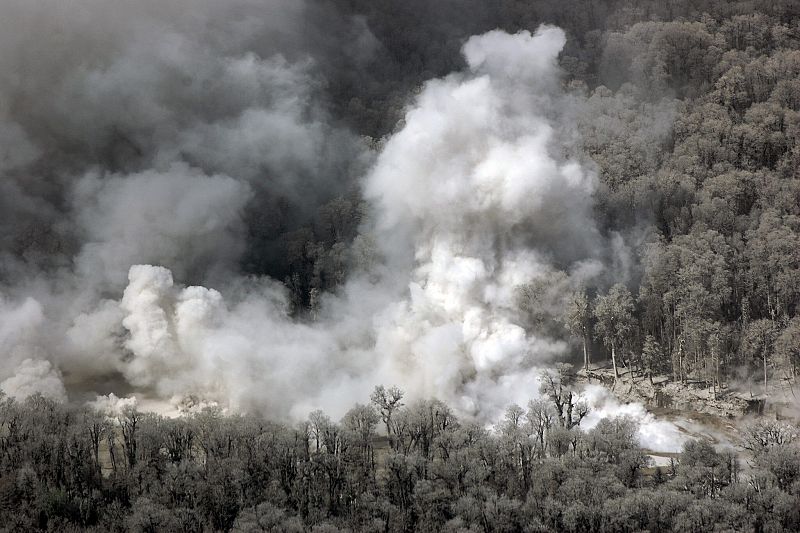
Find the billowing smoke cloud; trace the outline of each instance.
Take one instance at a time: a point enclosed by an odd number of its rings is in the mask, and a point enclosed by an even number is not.
[[[14,371],[14,375],[0,382],[0,390],[12,397],[19,399],[23,399],[35,394],[40,394],[45,397],[61,402],[66,401],[67,397],[66,391],[62,381],[60,372],[54,368],[50,362],[45,360],[39,360],[25,359]]]
[[[512,35],[497,31],[470,38],[462,47],[467,69],[426,83],[406,112],[402,126],[383,143],[367,171],[368,149],[325,111],[324,85],[302,23],[310,7],[303,2],[240,0],[225,4],[179,0],[119,5],[85,0],[75,13],[52,1],[10,3],[17,20],[45,35],[62,35],[61,47],[0,24],[0,136],[20,149],[2,151],[2,292],[0,347],[8,357],[1,369],[2,387],[15,396],[46,388],[52,397],[138,392],[141,396],[179,402],[190,397],[278,415],[304,416],[318,406],[337,416],[379,383],[398,384],[414,396],[438,395],[465,413],[491,417],[506,405],[535,396],[538,370],[567,350],[565,342],[525,326],[515,303],[515,288],[565,270],[565,287],[601,274],[601,240],[589,214],[596,178],[578,150],[556,59],[566,40],[561,30],[548,27]],[[336,294],[322,294],[309,320],[293,319],[286,287],[268,276],[242,273],[242,257],[267,249],[280,233],[264,234],[262,226],[273,214],[284,231],[313,218],[315,207],[349,187],[358,176],[370,209],[349,259],[354,273]],[[356,42],[376,46],[363,21],[352,20],[346,33]]]
[[[508,402],[507,391],[495,398],[495,388],[514,388],[503,382],[535,368],[565,350],[563,343],[528,335],[515,317],[514,288],[547,275],[552,260],[583,271],[597,235],[588,212],[595,179],[578,161],[564,156],[564,138],[571,125],[560,123],[559,107],[563,107],[556,57],[566,41],[562,30],[542,27],[535,35],[524,32],[512,36],[497,30],[468,40],[463,50],[470,71],[426,83],[414,107],[406,114],[404,128],[387,142],[366,184],[366,196],[373,200],[376,215],[375,236],[382,252],[397,273],[409,271],[411,296],[395,306],[378,329],[378,351],[395,363],[390,375],[405,375],[409,385],[428,395],[450,390],[461,396],[460,407],[467,409],[497,408],[496,401]],[[512,394],[536,394],[528,388]],[[530,378],[520,378],[529,387]]]
[[[565,352],[566,344],[526,331],[520,324],[514,298],[516,287],[549,274],[556,259],[575,271],[577,280],[601,268],[592,260],[597,233],[588,214],[595,177],[577,160],[563,154],[570,124],[560,124],[561,91],[556,57],[565,40],[561,30],[545,27],[535,35],[494,32],[468,40],[463,49],[470,71],[427,83],[406,115],[404,127],[387,141],[364,184],[373,215],[363,229],[364,239],[373,242],[376,261],[367,274],[354,276],[338,295],[325,295],[316,322],[306,324],[289,319],[283,287],[269,280],[236,280],[218,290],[175,284],[171,270],[157,266],[132,266],[121,303],[125,355],[118,365],[129,383],[167,398],[183,394],[223,400],[238,408],[268,410],[302,416],[316,406],[338,415],[355,401],[365,398],[376,383],[396,383],[415,396],[438,395],[468,413],[493,414],[508,403],[536,395],[536,375],[543,365]],[[243,199],[243,192],[233,189],[216,200],[221,205]],[[212,186],[221,192],[223,182]]]
[[[0,389],[11,396],[22,397],[35,392],[47,392],[47,387],[52,386],[52,396],[62,399],[66,398],[64,387],[59,377],[47,360],[38,360],[45,355],[42,345],[41,337],[46,324],[42,307],[35,299],[27,298],[20,302],[10,302],[0,297],[0,352],[3,356],[0,365]],[[46,378],[46,382],[36,385],[37,375]]]
[[[132,264],[162,264],[188,283],[222,283],[240,276],[243,257],[255,258],[258,264],[272,264],[263,257],[274,252],[282,233],[311,221],[318,206],[350,187],[363,165],[361,140],[335,122],[326,109],[325,80],[319,74],[309,20],[320,15],[312,4],[293,0],[237,0],[225,2],[178,0],[136,2],[83,0],[68,5],[52,0],[10,1],[0,7],[0,316],[1,380],[11,376],[23,359],[47,360],[63,372],[70,389],[120,385],[113,373],[127,375],[126,333],[119,301]],[[362,21],[331,15],[325,19],[329,30],[340,29],[347,38],[362,45],[374,42]]]
[[[299,0],[237,0],[225,3],[182,0],[131,2],[78,1],[68,6],[52,0],[12,1],[3,3],[0,29],[0,170],[3,174],[0,198],[1,266],[16,283],[61,268],[70,269],[74,260],[86,284],[105,290],[121,291],[130,264],[157,261],[196,283],[219,279],[220,269],[236,271],[243,252],[258,254],[263,243],[246,239],[256,229],[266,242],[279,236],[264,232],[265,221],[290,228],[310,220],[317,206],[346,189],[361,166],[362,145],[356,136],[337,126],[325,108],[324,80],[318,74],[306,22],[314,8]],[[369,31],[360,23],[330,17],[331,28],[346,24],[355,40]],[[222,246],[211,255],[206,250]]]
[[[634,403],[621,404],[606,388],[599,385],[588,385],[582,393],[582,397],[586,400],[591,409],[585,420],[581,423],[581,427],[586,430],[592,429],[603,418],[626,416],[634,420],[639,425],[638,436],[640,445],[647,450],[676,453],[681,451],[683,444],[690,439],[688,433],[675,423],[665,420],[660,420],[646,410],[642,404]]]
[[[241,213],[252,194],[249,186],[230,177],[219,175],[208,176],[183,164],[175,164],[163,172],[148,171],[124,176],[109,176],[85,175],[75,185],[73,202],[80,208],[75,216],[85,242],[75,260],[78,274],[97,283],[105,279],[111,288],[124,286],[129,265],[139,262],[152,262],[171,266],[178,275],[190,278],[194,265],[204,265],[207,271],[231,272],[244,244],[240,238],[243,223]]]

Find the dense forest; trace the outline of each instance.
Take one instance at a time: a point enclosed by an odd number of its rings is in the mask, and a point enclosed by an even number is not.
[[[1,440],[0,513],[3,531],[263,532],[344,531],[404,532],[425,531],[477,532],[796,531],[800,526],[800,454],[795,427],[781,422],[759,421],[746,428],[746,461],[732,451],[716,451],[709,442],[690,440],[668,466],[653,467],[638,443],[636,422],[626,417],[604,419],[586,433],[579,428],[588,408],[573,394],[568,372],[544,378],[541,398],[523,407],[513,405],[493,429],[460,421],[447,405],[437,400],[415,401],[405,406],[400,389],[376,387],[369,403],[356,405],[337,423],[318,410],[302,422],[290,427],[251,416],[229,416],[212,407],[181,418],[164,418],[126,405],[115,413],[67,407],[36,395],[20,403],[5,398],[0,405]]]

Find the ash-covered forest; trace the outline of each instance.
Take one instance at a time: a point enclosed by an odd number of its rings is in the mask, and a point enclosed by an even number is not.
[[[795,0],[232,0],[75,0],[0,0],[0,531],[257,532],[800,531],[800,447],[796,391],[800,343],[800,3]]]
[[[377,387],[368,403],[354,405],[338,423],[319,410],[292,427],[251,416],[227,416],[210,407],[188,417],[167,418],[126,405],[114,418],[92,409],[71,409],[38,395],[19,403],[4,399],[0,407],[3,425],[0,495],[3,528],[8,531],[82,531],[193,532],[216,531],[266,532],[399,531],[503,532],[594,531],[796,531],[799,526],[800,455],[795,424],[761,419],[744,428],[747,460],[730,450],[718,450],[706,440],[689,440],[667,465],[653,466],[636,438],[636,421],[629,417],[604,418],[587,432],[580,429],[588,408],[573,396],[568,379],[555,376],[543,381],[542,397],[524,407],[512,406],[492,429],[460,420],[446,404],[437,400],[421,400],[405,404],[400,389]]]

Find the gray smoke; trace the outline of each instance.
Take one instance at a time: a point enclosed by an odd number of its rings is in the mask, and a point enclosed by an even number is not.
[[[85,282],[104,290],[120,291],[129,266],[136,262],[158,262],[198,282],[217,279],[220,272],[234,270],[247,243],[241,230],[245,204],[271,210],[281,201],[291,215],[290,225],[309,220],[316,206],[345,189],[359,162],[360,140],[335,124],[324,108],[324,81],[317,73],[304,26],[308,8],[304,2],[274,0],[225,2],[98,2],[91,0],[69,3],[41,0],[30,2],[4,2],[0,33],[0,130],[4,148],[2,155],[2,264],[9,277],[26,277],[32,269],[72,268],[73,259],[79,256],[77,270],[87,275]],[[204,225],[193,219],[212,214],[211,205],[219,201],[222,211]],[[184,212],[175,225],[163,219],[172,216],[170,204]],[[205,248],[220,245],[224,248],[207,255]]]
[[[79,388],[97,386],[102,377],[121,372],[128,354],[119,300],[132,264],[151,263],[168,267],[185,282],[220,283],[239,277],[244,254],[258,256],[283,231],[308,222],[322,203],[346,190],[363,166],[361,140],[333,121],[325,106],[324,80],[319,74],[307,20],[319,15],[306,2],[281,0],[219,2],[179,0],[134,2],[82,0],[75,2],[9,0],[0,5],[0,317],[3,323],[1,379],[18,374],[16,369],[24,360],[48,360]],[[373,41],[362,20],[329,17],[327,23],[361,46]],[[256,223],[264,244],[249,238]],[[270,232],[261,228],[270,223],[280,228]]]
[[[318,406],[337,416],[380,383],[398,384],[414,396],[437,395],[465,413],[489,417],[509,403],[535,396],[537,372],[568,349],[564,340],[525,328],[513,297],[519,285],[548,279],[557,270],[566,272],[565,289],[605,275],[602,240],[590,214],[596,181],[592,163],[581,153],[575,120],[568,109],[578,96],[564,93],[557,58],[566,41],[563,31],[552,27],[510,35],[497,30],[468,39],[462,47],[466,70],[426,82],[406,109],[403,121],[375,152],[329,113],[318,47],[305,26],[316,6],[298,1],[168,2],[36,2],[5,2],[0,24],[0,193],[0,350],[0,387],[19,397],[38,391],[60,399],[129,394],[178,404],[191,396],[231,407],[299,417]],[[265,273],[250,275],[241,267],[244,256],[272,253],[279,231],[260,237],[265,220],[285,230],[310,222],[318,206],[358,183],[370,210],[346,258],[353,273],[337,293],[321,295],[312,320],[293,319],[286,287]],[[366,64],[378,45],[361,18],[333,18],[348,40],[347,61]]]

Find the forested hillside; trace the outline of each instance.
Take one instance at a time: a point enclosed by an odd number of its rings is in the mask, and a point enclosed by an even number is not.
[[[3,531],[262,532],[400,532],[423,531],[480,532],[795,531],[799,528],[800,451],[795,427],[781,422],[758,421],[746,429],[746,463],[732,451],[716,451],[709,442],[690,440],[668,466],[655,467],[637,442],[637,423],[628,417],[604,419],[586,433],[579,427],[588,410],[572,389],[567,373],[543,380],[542,397],[526,407],[511,406],[493,429],[459,420],[447,405],[435,399],[405,404],[400,389],[377,387],[369,403],[356,405],[337,423],[318,410],[298,425],[288,426],[249,416],[227,416],[214,407],[180,418],[164,418],[127,405],[116,411],[69,408],[36,395],[21,403],[4,398],[0,404],[0,469],[0,527]]]

